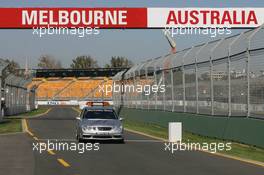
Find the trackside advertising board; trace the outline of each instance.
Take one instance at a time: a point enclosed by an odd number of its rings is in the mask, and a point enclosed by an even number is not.
[[[0,8],[0,28],[23,28],[46,27],[50,26],[55,27],[88,27],[111,28],[153,28],[176,27],[227,27],[234,28],[253,27],[257,27],[264,23],[264,13],[263,15],[264,8]]]

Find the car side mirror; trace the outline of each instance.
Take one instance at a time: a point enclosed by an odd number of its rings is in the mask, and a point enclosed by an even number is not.
[[[118,119],[121,121],[123,121],[125,119],[121,117],[121,118]]]

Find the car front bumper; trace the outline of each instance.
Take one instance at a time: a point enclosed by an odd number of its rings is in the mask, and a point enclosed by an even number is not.
[[[84,133],[82,132],[80,136],[81,139],[88,140],[123,140],[124,138],[123,136],[123,132],[96,132]]]

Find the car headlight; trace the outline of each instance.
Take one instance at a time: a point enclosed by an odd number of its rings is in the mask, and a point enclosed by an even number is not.
[[[85,132],[92,131],[96,130],[96,127],[86,126],[82,126],[82,131]]]
[[[88,131],[88,127],[84,126],[81,127],[83,132],[87,132]]]
[[[123,126],[121,124],[120,126],[116,126],[115,125],[114,130],[118,131],[122,131],[123,130]]]

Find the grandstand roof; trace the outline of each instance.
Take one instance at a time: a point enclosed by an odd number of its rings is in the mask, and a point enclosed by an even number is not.
[[[127,68],[91,68],[87,69],[34,69],[32,70],[34,73],[36,78],[37,77],[112,77],[118,73],[118,72],[129,69]]]

